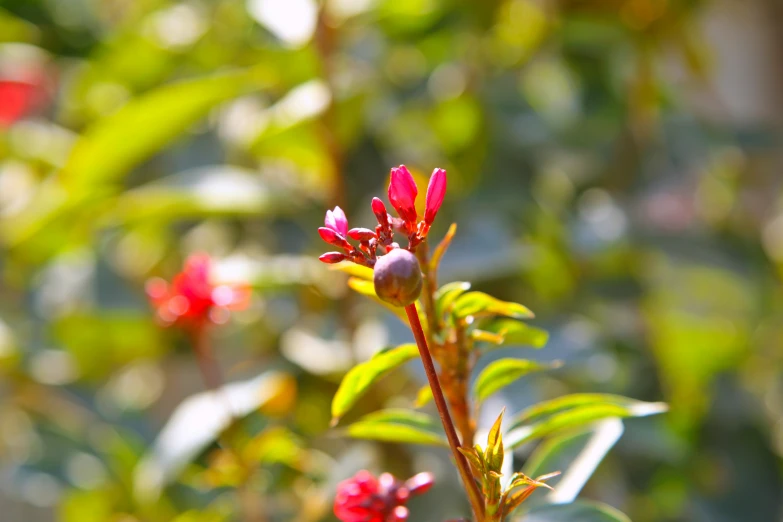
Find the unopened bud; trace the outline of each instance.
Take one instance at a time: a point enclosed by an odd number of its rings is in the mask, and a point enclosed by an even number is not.
[[[380,299],[394,305],[403,307],[414,303],[418,298],[422,289],[422,277],[419,262],[411,252],[403,249],[397,248],[378,259],[374,267],[374,285],[376,293]]]
[[[347,233],[349,238],[359,241],[368,241],[376,237],[375,231],[365,228],[352,228]]]
[[[341,253],[337,252],[327,252],[319,257],[319,260],[325,263],[329,264],[333,264],[338,263],[347,259],[347,256]]]

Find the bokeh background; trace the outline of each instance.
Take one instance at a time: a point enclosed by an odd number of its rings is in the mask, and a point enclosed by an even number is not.
[[[119,522],[232,520],[231,473],[202,455],[168,456],[193,461],[162,490],[140,502],[138,470],[163,426],[183,399],[204,389],[186,337],[156,324],[143,292],[149,276],[172,277],[190,252],[209,252],[226,278],[251,282],[254,304],[212,335],[227,380],[263,379],[264,402],[247,421],[275,439],[275,455],[243,490],[248,503],[262,502],[270,520],[332,520],[328,504],[334,481],[363,466],[405,473],[434,468],[439,477],[431,519],[455,514],[447,505],[458,490],[445,454],[409,447],[347,441],[329,434],[329,404],[342,372],[388,343],[411,341],[402,324],[346,289],[344,278],[316,262],[323,249],[316,233],[325,209],[341,204],[355,227],[372,222],[369,197],[383,194],[390,167],[404,162],[423,180],[436,165],[449,171],[449,192],[434,233],[440,236],[451,220],[460,225],[440,280],[471,280],[474,287],[529,306],[552,337],[539,357],[565,359],[566,368],[510,388],[497,400],[517,409],[538,399],[576,391],[610,392],[671,403],[669,415],[626,422],[626,432],[582,494],[620,508],[636,521],[761,522],[783,520],[783,293],[780,282],[783,265],[783,5],[777,0],[246,0],[0,0],[0,519],[7,521]],[[414,369],[389,376],[360,406],[364,412],[389,404],[409,404],[422,380]],[[210,430],[209,411],[200,411],[185,431]]]

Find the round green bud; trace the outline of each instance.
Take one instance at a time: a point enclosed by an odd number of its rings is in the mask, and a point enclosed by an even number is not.
[[[374,267],[374,285],[376,293],[380,299],[393,305],[403,307],[414,303],[421,293],[423,283],[420,265],[414,254],[404,249],[397,248],[378,259]]]

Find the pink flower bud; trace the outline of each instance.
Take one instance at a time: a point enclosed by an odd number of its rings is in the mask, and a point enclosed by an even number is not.
[[[359,241],[368,241],[376,237],[375,231],[369,229],[363,228],[353,228],[347,232],[349,238]]]
[[[350,250],[352,248],[350,244],[346,241],[345,237],[330,228],[320,227],[318,230],[319,234],[324,241],[330,244],[341,248]]]
[[[380,225],[387,228],[389,222],[388,213],[384,204],[378,197],[374,197],[371,204],[373,213],[374,213]]]
[[[327,210],[325,218],[325,227],[334,231],[343,236],[346,236],[348,229],[348,222],[344,212],[338,205],[332,210]]]
[[[337,252],[327,252],[319,257],[319,260],[325,263],[330,264],[334,264],[343,261],[348,258],[344,254]]]
[[[418,190],[412,175],[404,165],[400,165],[399,167],[391,169],[391,179],[388,191],[389,198],[392,205],[405,222],[411,224],[416,222],[418,217],[415,207],[415,200],[417,196]]]
[[[426,195],[425,215],[424,220],[428,225],[432,224],[444,198],[447,186],[447,180],[446,171],[443,169],[436,168],[431,175]]]

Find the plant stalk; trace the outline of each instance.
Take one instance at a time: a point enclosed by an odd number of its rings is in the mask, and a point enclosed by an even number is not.
[[[476,522],[484,522],[484,507],[483,498],[478,488],[466,459],[458,449],[461,445],[442,390],[438,378],[436,369],[428,347],[426,338],[421,325],[415,303],[404,307],[417,344],[428,381],[454,458],[472,507]]]

